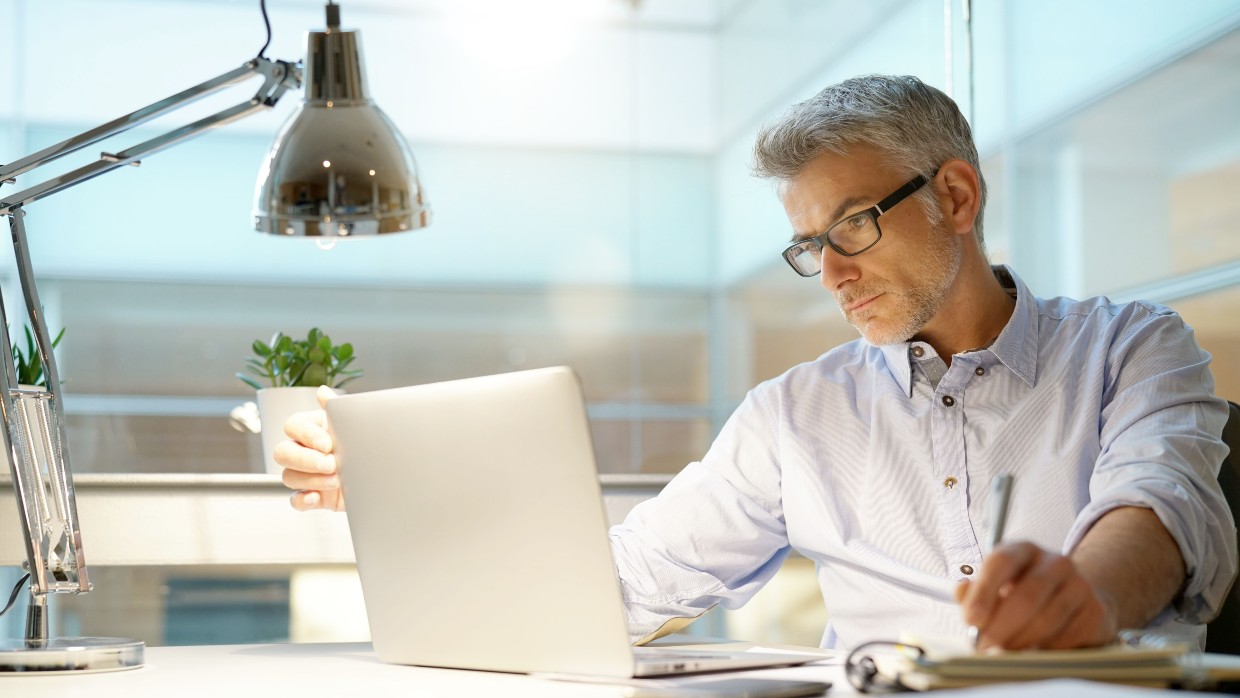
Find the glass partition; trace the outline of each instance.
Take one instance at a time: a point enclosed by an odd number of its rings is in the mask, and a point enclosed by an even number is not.
[[[346,3],[344,23],[362,29],[372,93],[410,140],[436,214],[429,230],[387,240],[351,241],[331,249],[251,233],[248,209],[259,163],[292,98],[270,115],[239,123],[28,207],[27,224],[49,325],[67,328],[60,355],[74,467],[81,472],[259,472],[258,437],[230,429],[226,414],[254,394],[234,378],[253,340],[315,327],[354,344],[367,375],[350,389],[366,390],[557,364],[571,364],[583,375],[600,470],[610,473],[674,473],[701,453],[747,389],[856,336],[816,280],[796,278],[779,257],[788,226],[771,185],[748,176],[749,149],[759,124],[832,82],[865,72],[910,73],[952,93],[971,116],[992,196],[985,224],[991,260],[1011,263],[1040,296],[1115,293],[1240,265],[1240,131],[1234,125],[1240,109],[1240,0],[1177,2],[973,0],[971,38],[958,0],[881,0],[862,3],[765,0],[538,3],[523,5],[422,1]],[[0,55],[18,87],[0,106],[0,161],[11,160],[241,64],[262,42],[258,9],[238,4],[137,0],[0,1],[10,41],[0,41]],[[1170,299],[1214,355],[1220,395],[1240,396],[1229,340],[1239,274],[1223,274],[1215,286]],[[237,573],[241,580],[160,585],[190,619],[197,599],[298,597],[287,569]],[[318,2],[274,6],[272,57],[298,57],[302,32],[323,22]],[[757,624],[785,628],[805,607],[763,602]],[[0,254],[0,277],[11,318],[20,323],[12,263]],[[780,579],[801,580],[797,600],[816,582],[803,565]],[[170,637],[112,626],[106,631],[164,643]],[[211,577],[205,570],[172,570],[151,579]],[[780,640],[815,644],[822,625],[815,628]]]

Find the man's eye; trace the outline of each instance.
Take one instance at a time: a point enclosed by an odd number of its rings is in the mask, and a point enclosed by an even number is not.
[[[850,217],[846,222],[846,226],[851,230],[859,230],[865,227],[868,223],[867,216],[861,215]]]

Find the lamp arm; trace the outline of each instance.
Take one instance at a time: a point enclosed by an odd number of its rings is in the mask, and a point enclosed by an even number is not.
[[[114,154],[105,153],[97,161],[0,199],[0,216],[8,216],[19,281],[48,386],[46,392],[19,387],[7,332],[0,328],[0,449],[7,455],[26,540],[31,597],[26,626],[26,642],[38,644],[48,638],[47,596],[52,593],[81,593],[91,590],[84,556],[67,448],[62,393],[50,335],[36,288],[24,226],[24,205],[45,197],[169,147],[198,134],[271,107],[287,90],[300,87],[302,71],[298,64],[255,57],[243,66],[4,166],[0,166],[0,185],[13,182],[16,176],[181,107],[200,98],[258,74],[266,78],[257,93],[248,100]],[[0,324],[7,326],[0,298]]]
[[[121,133],[258,74],[265,78],[257,93],[249,100],[151,139],[115,154],[103,153],[99,160],[0,199],[0,215],[8,214],[16,208],[128,164],[139,164],[142,157],[162,150],[190,137],[272,107],[287,90],[299,88],[301,81],[301,69],[297,64],[255,57],[242,66],[188,89],[77,135],[18,160],[0,167],[0,184],[13,183],[15,177],[116,134]]]

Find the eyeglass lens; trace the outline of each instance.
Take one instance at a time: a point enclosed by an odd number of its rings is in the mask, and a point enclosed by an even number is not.
[[[828,230],[824,235],[832,246],[839,252],[846,255],[856,254],[873,244],[878,238],[880,233],[874,218],[869,211],[856,214],[840,222]],[[821,259],[823,244],[818,237],[801,242],[789,251],[788,257],[799,274],[806,275],[816,274],[821,268]]]

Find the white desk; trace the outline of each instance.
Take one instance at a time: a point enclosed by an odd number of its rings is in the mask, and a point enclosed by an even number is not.
[[[166,698],[170,696],[297,698],[320,696],[400,696],[468,698],[498,696],[517,698],[613,698],[625,695],[624,686],[555,681],[521,675],[389,665],[379,661],[367,643],[294,644],[157,647],[146,649],[146,666],[136,670],[67,676],[0,675],[0,696],[90,696],[94,698]],[[842,685],[840,666],[774,670],[748,673],[826,680]]]
[[[561,682],[519,675],[386,665],[379,661],[367,644],[273,644],[147,648],[146,667],[131,671],[71,676],[0,675],[0,696],[89,696],[93,698],[146,698],[180,696],[222,698],[306,698],[318,696],[400,696],[468,698],[498,696],[517,698],[613,698],[626,695],[624,686]],[[1186,698],[1203,694],[1128,688],[1075,681],[1056,681],[933,693],[933,697],[1058,698]],[[827,681],[835,683],[828,696],[855,695],[837,664],[749,672],[745,675]]]

